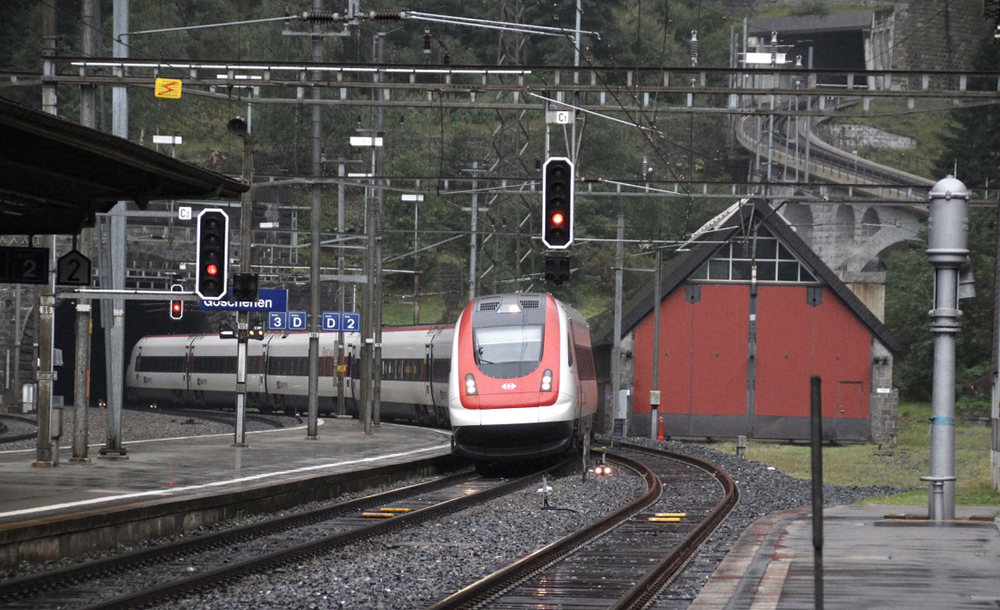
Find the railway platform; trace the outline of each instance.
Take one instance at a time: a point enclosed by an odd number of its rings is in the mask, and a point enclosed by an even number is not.
[[[926,520],[927,507],[877,506],[842,506],[824,510],[823,579],[824,608],[844,609],[995,609],[1000,607],[1000,532],[992,507],[956,507],[956,521],[934,522]],[[805,507],[765,516],[747,530],[691,605],[688,610],[728,609],[770,610],[811,609],[815,606],[814,557],[811,510]]]
[[[236,516],[278,510],[296,503],[329,498],[391,478],[413,461],[425,460],[421,474],[431,474],[451,468],[450,431],[384,424],[367,436],[356,419],[321,419],[317,439],[306,439],[306,426],[246,433],[246,447],[234,447],[234,434],[190,436],[167,439],[125,442],[128,460],[99,459],[97,446],[92,446],[88,463],[70,463],[71,449],[61,448],[58,467],[34,467],[35,450],[0,452],[0,567],[22,561],[37,561],[127,544],[147,538],[186,531]]]

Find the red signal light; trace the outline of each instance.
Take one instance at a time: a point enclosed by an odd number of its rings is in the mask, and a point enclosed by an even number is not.
[[[217,264],[208,264],[205,269],[206,274],[213,276],[217,275],[219,270]]]
[[[179,300],[172,300],[170,303],[170,318],[173,320],[178,320],[182,319],[183,315],[183,301]]]
[[[550,219],[552,226],[562,226],[565,222],[565,217],[563,213],[559,212],[556,212],[551,215]]]

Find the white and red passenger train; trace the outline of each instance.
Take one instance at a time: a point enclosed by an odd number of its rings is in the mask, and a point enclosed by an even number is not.
[[[542,292],[482,296],[470,302],[456,324],[383,328],[382,353],[381,415],[385,420],[404,420],[453,428],[455,452],[480,460],[511,460],[558,453],[588,440],[596,409],[597,385],[588,328],[580,313]],[[213,335],[147,336],[135,344],[125,380],[130,401],[202,408],[234,408],[236,379],[236,342]],[[262,411],[304,412],[308,405],[308,333],[267,333],[262,340],[248,343],[247,405]],[[337,395],[335,366],[336,333],[320,333],[318,404],[322,413],[333,413]],[[345,405],[348,413],[358,416],[356,397],[360,396],[359,333],[345,333]]]

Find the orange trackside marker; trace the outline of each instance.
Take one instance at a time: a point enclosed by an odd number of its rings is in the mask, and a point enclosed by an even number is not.
[[[686,517],[686,512],[674,512],[672,513],[655,513],[655,516],[660,517]]]
[[[361,517],[372,518],[390,518],[396,515],[394,513],[378,512],[363,512]]]
[[[412,509],[408,508],[384,507],[379,509],[379,510],[383,512],[396,513],[407,513],[412,511]]]
[[[678,517],[649,517],[647,521],[654,522],[679,522],[682,520]]]

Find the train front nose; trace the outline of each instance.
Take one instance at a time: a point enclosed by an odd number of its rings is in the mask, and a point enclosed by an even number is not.
[[[471,426],[455,428],[453,437],[456,453],[475,459],[499,461],[541,457],[560,453],[570,448],[572,427],[571,422],[560,421],[554,422],[523,424],[510,424],[490,426]]]

